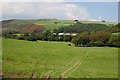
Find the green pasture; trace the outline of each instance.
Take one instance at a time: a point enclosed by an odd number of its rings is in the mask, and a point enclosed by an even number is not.
[[[49,78],[49,75],[52,75],[53,78],[57,78],[61,75],[65,78],[117,78],[118,76],[118,48],[112,47],[74,47],[74,45],[72,43],[68,42],[59,42],[39,41],[35,42],[22,40],[8,39],[4,39],[3,37],[2,42],[2,65],[3,73],[4,73],[6,77],[23,78],[29,78],[32,73],[33,73],[39,78],[43,76],[43,75],[47,75]],[[71,46],[68,46],[68,44],[71,44]]]
[[[112,33],[112,35],[120,35],[120,32],[116,33]]]
[[[73,20],[65,20],[51,19],[37,19],[33,20],[35,19],[31,20],[33,19],[29,20],[18,20],[15,19],[11,20],[10,24],[22,25],[31,24],[36,24],[37,25],[44,24],[43,28],[44,26],[46,30],[50,30],[57,29],[61,27],[66,27],[70,25],[72,25],[76,22]],[[118,24],[114,22],[104,22],[90,21],[78,21],[85,24],[87,23],[88,24],[96,23],[94,24],[104,24],[108,26],[112,26]],[[13,28],[13,30],[16,30],[16,28]],[[57,22],[57,24],[54,23]]]
[[[20,36],[21,35],[25,35],[23,34],[12,34],[15,35]]]

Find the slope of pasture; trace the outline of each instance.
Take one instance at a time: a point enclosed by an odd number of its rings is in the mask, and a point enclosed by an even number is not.
[[[72,43],[66,42],[53,42],[39,41],[35,42],[19,40],[11,39],[4,39],[3,37],[2,42],[3,40],[2,44],[3,58],[2,56],[3,63],[2,67],[3,69],[3,73],[8,77],[22,78],[25,77],[29,78],[32,73],[34,73],[36,76],[41,77],[44,75],[48,75],[47,76],[51,75],[55,78],[57,78],[61,75],[67,78],[104,78],[102,77],[106,78],[110,77],[113,78],[117,77],[118,69],[118,48],[100,47],[75,47],[74,48],[73,43],[72,46],[67,46],[67,45]]]
[[[88,23],[86,24],[90,23],[88,24],[93,23],[100,24],[104,24],[108,26],[111,26],[119,24],[116,22],[105,22],[93,21],[79,21],[82,23]]]
[[[44,27],[48,30],[59,29],[61,27],[66,27],[74,23],[74,20],[64,20],[50,19],[42,19],[44,20],[40,20],[34,24],[40,25],[38,24],[44,24]],[[54,23],[57,22],[57,24]]]
[[[118,33],[112,33],[112,35],[120,35],[120,32],[116,32]]]
[[[3,28],[7,29],[6,28],[9,30],[11,30],[15,31],[16,29],[20,29],[24,28],[22,26],[26,25],[31,24],[41,25],[41,24],[45,25],[43,27],[47,30],[51,30],[60,28],[61,27],[69,26],[69,25],[74,23],[74,21],[72,20],[64,20],[50,19],[42,19],[28,20],[18,20],[15,19],[11,20],[7,20],[2,22],[3,24]],[[21,27],[19,27],[17,28],[17,25],[21,25]],[[16,25],[16,28],[15,26],[13,27],[10,25]],[[57,24],[54,23],[57,22]],[[9,25],[9,26],[8,27],[8,25]],[[12,27],[9,27],[10,26]]]
[[[3,26],[3,30],[7,31],[6,30],[14,31],[18,29],[22,29],[24,25],[32,24],[41,25],[39,24],[44,24],[44,26],[43,26],[46,30],[50,30],[57,29],[61,27],[66,27],[70,25],[75,23],[74,20],[65,20],[51,19],[42,19],[28,20],[21,20],[14,19],[10,20],[6,20],[2,21]],[[91,23],[101,24],[105,24],[109,26],[111,26],[116,24],[118,23],[108,22],[102,22],[88,21],[78,21],[82,23],[86,23],[89,24],[87,23],[93,24]],[[16,25],[22,25],[19,27]],[[14,25],[15,25],[17,26],[11,26]],[[57,22],[57,24],[54,23]]]

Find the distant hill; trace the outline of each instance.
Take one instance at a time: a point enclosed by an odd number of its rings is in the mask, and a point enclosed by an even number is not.
[[[29,32],[40,31],[51,30],[58,29],[62,27],[66,27],[74,24],[76,22],[73,20],[65,20],[51,19],[43,19],[29,20],[22,20],[13,19],[9,20],[6,20],[2,21],[2,28],[3,32],[6,31],[12,31],[25,32]],[[90,24],[94,23],[97,24],[104,24],[108,26],[111,26],[116,24],[118,23],[105,22],[101,22],[87,21],[78,21],[81,23],[87,24],[85,23]]]

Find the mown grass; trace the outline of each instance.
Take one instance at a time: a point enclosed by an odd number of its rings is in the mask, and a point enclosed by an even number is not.
[[[40,41],[34,42],[21,40],[9,39],[4,39],[3,37],[2,42],[2,49],[3,53],[2,56],[3,63],[2,67],[3,69],[3,73],[9,77],[25,77],[29,78],[32,73],[36,74],[36,76],[41,77],[44,75],[49,75],[51,74],[54,78],[58,78],[61,74],[65,77],[68,78],[114,78],[118,77],[118,48],[111,47],[113,48],[105,47],[74,47],[72,43],[72,46],[68,46],[69,42],[52,42]],[[20,74],[18,75],[13,75],[15,74]]]

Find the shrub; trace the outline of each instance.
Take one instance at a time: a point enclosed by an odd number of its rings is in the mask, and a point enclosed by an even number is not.
[[[112,35],[109,40],[106,44],[107,46],[116,47],[120,47],[120,37],[119,37],[116,35]]]
[[[68,44],[68,46],[71,46],[71,44]]]
[[[76,44],[77,47],[79,43],[80,44],[84,45],[88,44],[90,40],[89,39],[89,34],[86,32],[79,34],[78,36],[72,39],[72,41],[75,45]]]
[[[19,36],[18,39],[21,40],[26,40],[26,37],[24,36]]]
[[[36,37],[32,36],[28,36],[27,39],[29,41],[37,41]]]

